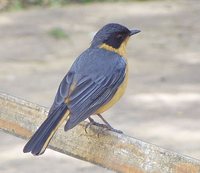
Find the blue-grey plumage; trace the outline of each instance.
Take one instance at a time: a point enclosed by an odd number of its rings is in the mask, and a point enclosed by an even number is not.
[[[98,48],[90,48],[84,52],[75,62],[70,70],[71,73],[74,73],[73,82],[75,87],[67,97],[69,100],[68,105],[70,112],[70,117],[64,129],[67,130],[73,127],[80,122],[84,120],[97,111],[101,106],[105,104],[110,100],[117,90],[117,89],[123,81],[125,77],[126,63],[124,58],[113,52],[106,50]],[[65,83],[60,85],[66,85]]]
[[[39,128],[24,148],[24,152],[30,152],[35,155],[42,154],[45,150],[52,137],[59,126],[66,120],[65,130],[69,130],[84,120],[88,118],[93,114],[101,113],[108,109],[119,100],[125,90],[127,81],[127,63],[125,58],[123,57],[127,41],[130,36],[139,32],[139,30],[129,30],[124,26],[117,24],[108,24],[98,31],[93,40],[91,46],[78,57],[62,81],[57,92],[54,102],[49,112],[49,116]]]
[[[60,121],[61,122],[62,120],[64,115],[68,108],[66,104],[62,103],[59,107],[60,108],[55,109],[53,114],[50,114],[54,116],[52,117],[49,116],[42,124],[39,128],[34,134],[31,138],[26,145],[23,150],[25,152],[30,152],[34,155],[42,154],[45,151],[46,147],[43,147],[45,143],[48,144],[54,133],[57,128],[56,128]]]

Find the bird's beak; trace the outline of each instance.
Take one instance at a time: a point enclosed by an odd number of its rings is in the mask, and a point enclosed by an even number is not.
[[[136,34],[142,31],[135,29],[134,30],[130,30],[130,32],[129,36],[135,35]]]

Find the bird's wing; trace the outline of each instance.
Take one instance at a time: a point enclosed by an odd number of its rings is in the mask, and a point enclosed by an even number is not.
[[[73,90],[68,97],[69,102],[68,103],[68,107],[70,110],[70,117],[66,124],[65,129],[66,130],[70,129],[79,123],[87,118],[92,114],[96,112],[99,108],[109,102],[112,98],[116,92],[118,88],[122,83],[125,77],[125,68],[118,68],[114,71],[112,71],[112,73],[105,76],[100,76],[95,79],[92,79],[88,76],[82,77],[82,78],[74,88]]]
[[[48,116],[53,115],[54,112],[59,109],[63,102],[65,102],[66,99],[69,93],[71,85],[73,81],[74,73],[72,72],[68,72],[61,82],[56,94],[54,101],[51,107]]]

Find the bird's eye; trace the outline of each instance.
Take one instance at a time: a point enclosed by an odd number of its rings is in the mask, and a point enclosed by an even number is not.
[[[119,34],[115,37],[118,39],[122,39],[123,37],[123,35],[121,34]]]

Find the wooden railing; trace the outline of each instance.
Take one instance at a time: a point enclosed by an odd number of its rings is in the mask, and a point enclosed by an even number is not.
[[[200,161],[159,147],[125,135],[116,133],[109,131],[104,131],[94,125],[87,129],[88,133],[85,132],[85,128],[86,122],[83,122],[71,130],[64,132],[63,127],[59,128],[56,134],[50,143],[50,148],[54,150],[79,159],[84,160],[121,173],[200,173]],[[46,117],[48,110],[45,108],[36,104],[31,103],[15,97],[0,93],[0,129],[8,133],[22,138],[27,139],[32,135]]]

